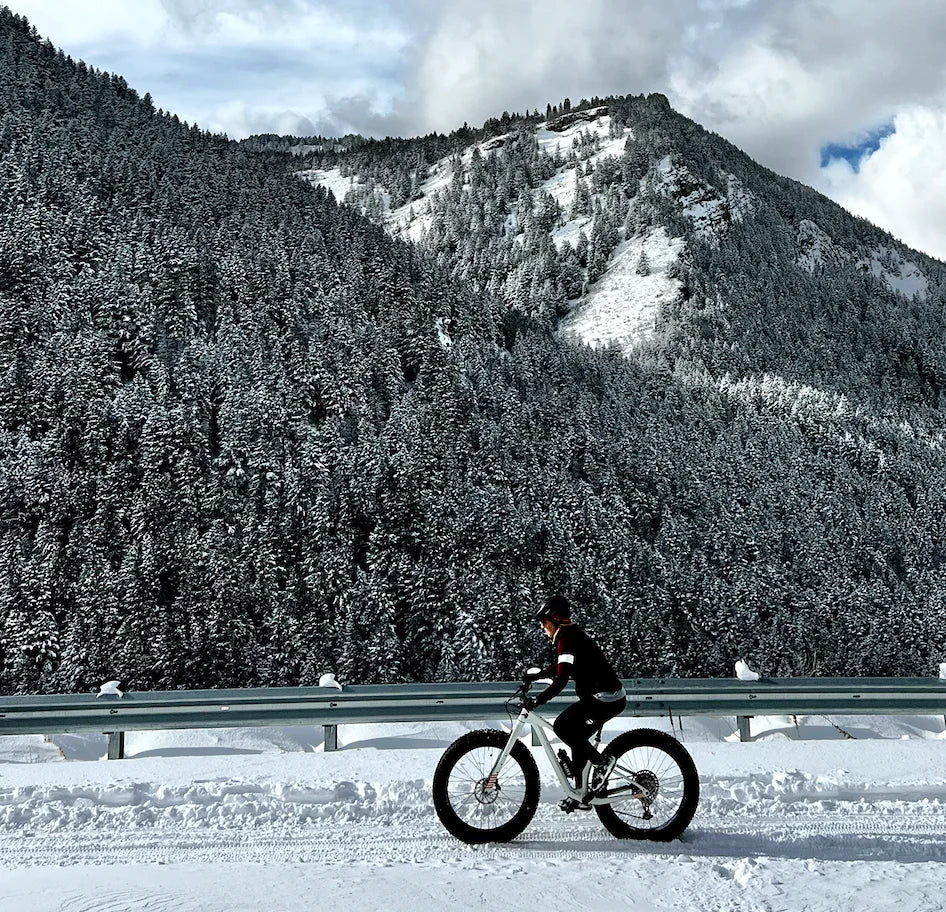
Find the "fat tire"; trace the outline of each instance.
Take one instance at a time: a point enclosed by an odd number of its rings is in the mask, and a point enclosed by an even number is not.
[[[664,842],[678,838],[685,830],[694,816],[699,800],[700,786],[698,773],[691,756],[679,741],[666,733],[649,729],[640,729],[623,733],[609,743],[603,754],[617,757],[619,762],[622,755],[634,748],[651,747],[664,752],[676,762],[682,774],[684,795],[679,808],[672,818],[664,826],[653,828],[632,826],[618,815],[611,805],[595,805],[594,809],[602,823],[613,836],[624,839],[637,839]]]
[[[489,747],[504,748],[510,735],[505,731],[484,729],[470,732],[460,737],[450,745],[441,758],[434,773],[432,790],[434,807],[441,822],[451,835],[468,844],[480,844],[490,842],[508,842],[520,834],[533,818],[539,801],[540,787],[538,768],[531,753],[521,741],[516,741],[509,758],[520,766],[525,782],[525,795],[521,806],[514,816],[501,826],[493,828],[481,828],[473,826],[460,818],[453,809],[448,796],[448,784],[451,772],[464,755],[478,748]]]

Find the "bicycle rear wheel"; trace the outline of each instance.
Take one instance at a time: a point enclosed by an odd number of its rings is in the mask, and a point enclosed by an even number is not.
[[[623,733],[610,743],[603,754],[618,758],[601,797],[612,797],[613,803],[606,805],[594,805],[600,820],[612,835],[623,838],[669,841],[681,835],[694,817],[699,798],[699,777],[693,760],[681,743],[671,736],[655,730],[641,729]]]
[[[538,770],[534,758],[522,742],[516,742],[499,776],[490,782],[490,772],[509,739],[508,733],[496,730],[478,730],[467,734],[456,740],[446,751],[439,762],[433,778],[433,800],[436,813],[445,827],[453,836],[469,844],[510,841],[521,833],[534,816],[538,803],[540,790]]]

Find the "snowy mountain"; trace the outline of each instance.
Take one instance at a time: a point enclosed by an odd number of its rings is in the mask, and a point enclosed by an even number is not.
[[[68,58],[7,9],[0,8],[0,664],[0,690],[21,692],[78,691],[115,679],[134,689],[316,683],[326,670],[349,682],[512,678],[539,650],[531,608],[552,590],[568,593],[623,675],[728,675],[738,657],[763,674],[927,674],[946,656],[946,554],[939,532],[946,518],[946,352],[941,264],[919,256],[805,188],[772,174],[672,110],[660,96],[599,99],[412,140],[306,139],[259,138],[241,145],[186,125],[114,76]],[[372,220],[297,175],[314,169],[343,189]]]
[[[813,276],[865,273],[906,299],[927,301],[946,281],[944,267],[847,214],[811,190],[777,177],[671,110],[662,96],[614,98],[542,120],[524,117],[512,124],[498,122],[481,137],[462,147],[467,131],[449,138],[456,148],[428,164],[430,140],[405,141],[394,151],[382,143],[296,147],[298,157],[311,166],[298,172],[385,226],[392,235],[414,241],[438,257],[455,261],[457,268],[532,315],[560,317],[559,330],[597,346],[615,343],[627,352],[653,337],[660,320],[683,294],[684,274],[694,269],[694,247],[712,247],[722,256],[731,246],[728,236],[734,225],[750,231],[752,220],[772,216],[791,242],[782,259],[766,264],[769,280],[783,285],[796,267]],[[407,201],[382,181],[412,188]],[[488,270],[476,262],[488,250]]]

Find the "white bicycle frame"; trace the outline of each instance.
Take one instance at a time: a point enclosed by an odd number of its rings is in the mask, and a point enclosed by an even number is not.
[[[501,772],[515,744],[526,726],[530,727],[544,750],[566,796],[589,805],[607,805],[634,798],[646,797],[647,789],[630,776],[630,785],[618,789],[606,791],[583,802],[585,791],[572,785],[561,766],[545,730],[552,729],[552,723],[540,715],[534,709],[531,713],[523,707],[514,723],[504,749],[493,765],[486,782],[487,788],[495,787]]]

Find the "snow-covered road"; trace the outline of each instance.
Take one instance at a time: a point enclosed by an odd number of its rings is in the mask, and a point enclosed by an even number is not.
[[[204,746],[152,735],[130,735],[129,751],[139,757],[120,762],[37,762],[52,755],[42,743],[21,743],[0,767],[0,912],[244,910],[376,909],[417,912],[425,908],[522,909],[569,904],[598,908],[648,910],[867,910],[896,906],[897,912],[941,910],[946,887],[946,745],[933,720],[878,721],[886,738],[860,724],[858,740],[790,740],[778,726],[750,745],[721,740],[707,727],[691,726],[686,740],[701,772],[702,796],[697,816],[683,839],[663,846],[611,839],[592,813],[565,815],[558,810],[555,783],[545,777],[539,812],[530,827],[514,843],[473,848],[460,844],[442,830],[430,804],[429,782],[439,754],[462,726],[343,729],[347,749],[334,753],[267,750],[258,733],[203,733]]]

